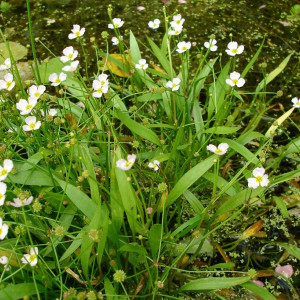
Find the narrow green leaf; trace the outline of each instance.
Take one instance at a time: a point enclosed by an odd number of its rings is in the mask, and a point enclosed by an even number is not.
[[[180,291],[200,291],[220,289],[227,288],[234,286],[239,285],[246,282],[250,280],[251,278],[250,276],[247,276],[243,277],[234,277],[230,278],[224,277],[217,277],[201,278],[190,282],[186,284],[181,288],[180,287]]]
[[[166,57],[165,53],[148,37],[147,38],[149,43],[151,48],[152,48],[153,53],[169,76],[171,76],[171,70],[170,63]]]
[[[66,250],[59,260],[60,262],[72,255],[76,250],[77,249],[79,248],[82,243],[82,237],[81,239],[82,232],[80,232],[72,242],[68,249]],[[85,230],[85,228],[82,229]]]
[[[126,126],[134,133],[152,142],[157,145],[161,145],[161,143],[159,139],[155,133],[153,131],[137,122],[133,120],[129,117],[121,112],[120,110],[116,110],[116,117]]]
[[[8,177],[11,181],[18,184],[36,186],[53,186],[53,182],[48,174],[47,175],[48,171],[35,170],[31,169],[31,170],[24,171],[20,170],[15,174],[9,174]]]
[[[270,73],[269,74],[268,76],[259,83],[256,89],[256,93],[262,90],[263,90],[264,86],[265,86],[269,83],[281,73],[284,69],[288,63],[291,57],[294,53],[292,53],[286,57],[280,64],[277,68]]]
[[[205,208],[204,207],[201,202],[193,193],[188,190],[186,190],[183,194],[193,209],[194,209],[195,213],[199,214],[202,213]]]
[[[244,146],[238,142],[234,140],[225,138],[221,141],[224,142],[228,144],[230,148],[228,149],[230,150],[232,149],[244,157],[249,161],[256,165],[259,164],[259,161],[255,155],[249,150]]]
[[[37,285],[37,291],[34,283],[22,283],[18,284],[13,284],[1,289],[0,292],[0,300],[15,300],[23,298],[24,296],[28,296],[35,295],[38,293],[43,293],[44,289],[44,287],[40,285]]]
[[[106,277],[104,279],[104,283],[105,295],[107,300],[117,300],[118,298],[118,297],[112,284],[110,280]]]
[[[298,246],[286,243],[283,243],[280,242],[276,243],[276,244],[281,246],[285,248],[286,252],[287,251],[292,255],[299,260],[300,260],[300,250]]]
[[[248,188],[243,190],[235,195],[228,198],[225,202],[220,205],[215,214],[217,216],[224,214],[234,209],[243,204],[251,198],[249,197],[253,198],[263,193],[264,188],[260,187],[261,188],[252,189]]]
[[[162,231],[162,225],[160,224],[155,224],[153,225],[152,225],[150,230],[148,234],[148,241],[150,246],[152,257],[152,258],[156,260],[157,258],[157,254],[161,243]]]
[[[248,281],[249,282],[242,283],[241,286],[249,290],[254,293],[258,296],[264,300],[276,300],[277,298],[272,295],[267,289],[256,284],[254,282]]]
[[[141,53],[138,44],[134,35],[131,30],[130,33],[130,52],[132,59],[134,63],[138,63],[138,61],[142,58],[141,55]]]
[[[91,193],[91,197],[94,202],[99,205],[101,205],[101,200],[98,185],[94,168],[94,165],[89,152],[87,145],[82,143],[81,145],[82,157],[82,161],[85,167],[85,170],[88,170],[89,174],[88,181],[90,187]]]
[[[247,65],[243,71],[241,75],[241,78],[245,78],[246,75],[249,71],[257,59],[263,47],[265,39],[265,36],[259,48],[253,57]]]
[[[206,159],[195,166],[182,176],[173,188],[170,193],[168,197],[166,202],[166,206],[169,206],[179,197],[194,183],[206,172],[212,167],[216,158],[216,155],[212,155]]]
[[[231,268],[235,267],[235,263],[231,262],[227,262],[229,263],[221,263],[213,265],[207,268],[208,270],[217,269],[233,269]]]
[[[277,207],[280,211],[283,216],[288,219],[290,219],[290,218],[285,202],[280,198],[276,196],[273,196],[273,198],[275,201]]]
[[[126,244],[119,248],[118,251],[123,252],[131,252],[140,254],[145,255],[148,253],[146,252],[145,248],[140,245],[136,243],[129,243],[127,244]]]
[[[59,179],[58,177],[54,176],[55,180],[65,192],[70,200],[71,201],[73,202],[76,207],[80,210],[91,220],[96,210],[96,204],[84,193],[71,184]]]
[[[220,134],[231,134],[237,132],[242,127],[238,126],[234,127],[218,126],[214,126],[216,127],[212,127],[205,130],[205,133]]]

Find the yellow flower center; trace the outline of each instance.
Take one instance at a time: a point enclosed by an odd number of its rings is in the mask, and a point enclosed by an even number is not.
[[[33,262],[36,258],[36,255],[35,254],[31,254],[28,259],[29,262]]]
[[[5,169],[4,169],[0,171],[0,176],[4,176],[9,172]]]
[[[237,85],[238,83],[238,79],[233,79],[232,82],[233,84]]]
[[[176,23],[176,24],[180,24],[181,20],[177,20]]]
[[[140,64],[140,67],[143,68],[144,68],[145,65],[144,64]]]
[[[117,28],[119,27],[119,24],[114,24],[114,27]]]
[[[232,49],[231,52],[235,54],[238,52],[237,49]]]
[[[183,47],[182,48],[183,51],[187,50],[187,47],[185,46]]]
[[[103,81],[100,81],[101,85],[105,85],[105,81],[101,80]]]
[[[261,182],[263,181],[263,177],[261,176],[257,176],[256,178],[256,182],[260,183]]]
[[[11,81],[7,81],[6,84],[7,87],[9,87],[13,84],[12,83]]]
[[[177,85],[178,84],[172,83],[172,88],[175,88]]]
[[[2,199],[3,195],[3,194],[0,193],[0,201]]]
[[[37,99],[40,95],[40,93],[39,92],[35,92],[34,95]]]
[[[25,205],[25,201],[24,200],[20,200],[20,203],[23,207]]]
[[[2,228],[0,228],[0,236],[2,233]]]
[[[126,161],[125,166],[126,167],[128,167],[132,165],[132,163],[128,161]]]
[[[77,30],[74,34],[76,35],[74,36],[78,36],[76,37],[80,36],[80,32],[78,31]]]
[[[72,53],[67,56],[69,58],[67,59],[72,59],[73,55]]]
[[[216,154],[222,153],[222,150],[218,148],[214,151]]]
[[[56,78],[55,81],[55,83],[60,83],[62,81],[58,78]]]
[[[99,93],[103,93],[103,89],[101,87],[97,89],[98,94]]]
[[[30,129],[34,129],[36,125],[34,124],[36,123],[30,123],[29,126]]]
[[[33,106],[30,104],[29,104],[25,106],[25,110],[28,110],[32,108]]]

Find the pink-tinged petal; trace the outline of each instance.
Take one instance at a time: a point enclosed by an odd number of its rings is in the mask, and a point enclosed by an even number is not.
[[[225,151],[226,152],[228,150],[229,146],[227,143],[220,143],[218,147],[219,149]]]
[[[260,168],[258,167],[254,169],[252,173],[254,177],[261,176],[261,177],[265,174],[265,170],[264,168]]]
[[[215,151],[217,148],[215,145],[211,144],[210,144],[206,147],[208,151],[215,152]]]
[[[216,46],[212,46],[211,48],[210,46],[210,51],[214,52],[215,51],[216,51],[218,47]]]
[[[262,287],[264,287],[264,283],[262,281],[256,280],[251,280],[252,282]]]
[[[4,77],[5,81],[13,81],[13,75],[11,73],[7,73]]]
[[[66,80],[67,75],[65,73],[61,72],[59,76],[60,80],[62,81]]]
[[[244,50],[244,46],[242,45],[238,47],[237,50],[237,54],[241,54]]]
[[[259,184],[263,187],[264,187],[268,185],[269,183],[268,175],[264,174],[266,175],[263,175],[263,179],[261,183]]]
[[[73,30],[71,31],[80,31],[80,25],[76,24],[73,25]]]
[[[132,163],[134,163],[136,159],[136,155],[132,154],[133,155],[128,155],[127,158],[128,161]]]
[[[139,11],[141,11],[145,10],[145,7],[141,6],[137,6],[137,8],[135,8]]]
[[[68,60],[69,62],[69,60],[67,56],[63,56],[59,58],[61,59],[60,60],[64,63],[66,63]]]
[[[226,83],[231,86],[234,87],[235,85],[232,81],[231,79],[226,79]]]
[[[4,265],[8,263],[8,257],[7,256],[3,256],[1,257],[0,258],[0,263]]]
[[[41,125],[41,121],[37,121],[36,123],[36,127],[34,128],[35,130],[39,129]]]
[[[251,178],[247,179],[248,183],[248,187],[251,188],[256,189],[259,185],[259,184],[256,180],[256,178]]]
[[[275,268],[275,272],[276,272],[288,278],[290,278],[294,273],[293,267],[290,265],[287,265],[283,266],[278,266]]]
[[[9,159],[5,159],[3,162],[3,166],[9,173],[13,168],[13,164],[12,160]]]
[[[238,80],[237,87],[241,87],[244,86],[245,82],[246,81],[242,78],[241,78]]]
[[[232,80],[237,79],[241,78],[240,77],[240,73],[239,73],[235,71],[231,73],[230,72],[230,77]]]
[[[75,39],[76,37],[77,36],[73,33],[70,33],[68,36],[69,39]]]
[[[228,47],[229,50],[236,49],[238,46],[237,42],[233,41],[229,43],[227,47]]]

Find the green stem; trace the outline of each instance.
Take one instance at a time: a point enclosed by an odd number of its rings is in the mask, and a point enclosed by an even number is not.
[[[41,80],[39,70],[38,65],[35,48],[34,41],[34,39],[32,29],[31,15],[30,10],[30,0],[26,0],[28,16],[28,22],[30,38],[32,51],[33,56],[34,60],[36,75],[37,79],[37,83],[40,84],[41,84]]]

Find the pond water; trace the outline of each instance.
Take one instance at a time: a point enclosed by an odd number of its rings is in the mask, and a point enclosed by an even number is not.
[[[252,89],[254,85],[262,79],[260,63],[267,63],[266,72],[270,72],[290,53],[295,52],[287,68],[283,73],[271,86],[271,91],[283,90],[285,98],[290,99],[290,95],[299,96],[299,35],[300,16],[291,13],[292,7],[300,1],[282,0],[186,0],[186,3],[181,4],[176,0],[78,0],[48,0],[46,1],[31,1],[33,29],[34,36],[42,42],[58,56],[67,45],[76,45],[76,42],[68,40],[67,36],[74,23],[86,27],[85,39],[87,52],[91,55],[89,61],[91,66],[95,63],[94,52],[90,38],[95,37],[98,45],[105,51],[105,43],[101,35],[102,30],[109,31],[110,39],[114,35],[107,27],[109,20],[107,13],[107,8],[110,3],[113,7],[113,17],[120,17],[126,22],[121,31],[124,35],[125,41],[130,29],[142,41],[146,41],[146,34],[156,40],[165,33],[162,27],[156,32],[151,31],[146,24],[155,18],[163,19],[163,6],[166,5],[167,13],[171,14],[176,11],[181,14],[186,20],[184,28],[184,39],[197,43],[200,48],[212,33],[218,41],[219,49],[223,54],[232,33],[234,39],[245,46],[244,54],[236,67],[241,69],[254,54],[266,35],[266,40],[264,48],[258,61],[249,76],[247,89]],[[29,37],[26,6],[26,0],[11,0],[9,9],[1,14],[1,26],[5,31],[8,40],[18,42],[29,47]],[[37,42],[37,55],[41,59],[51,56],[50,52]],[[144,11],[138,11],[136,6],[145,6]],[[116,52],[116,48],[112,48],[109,52]],[[27,59],[31,59],[30,52]]]

